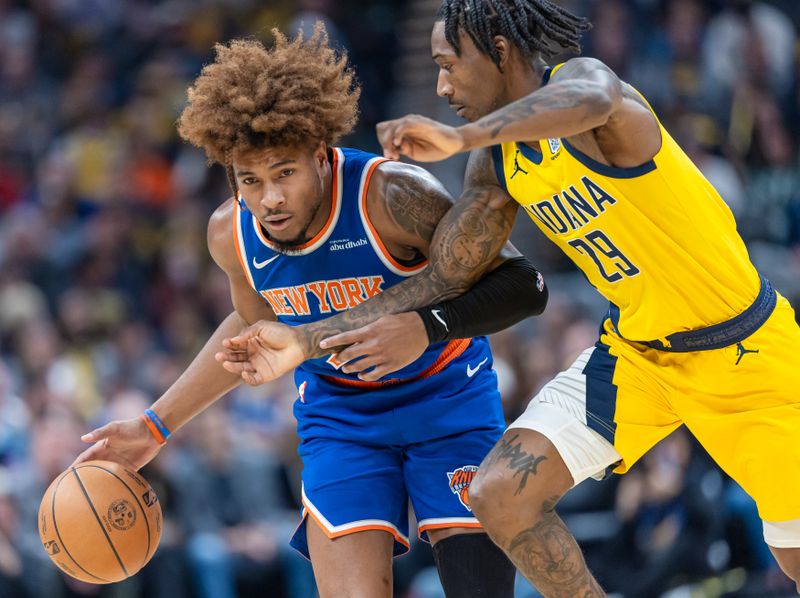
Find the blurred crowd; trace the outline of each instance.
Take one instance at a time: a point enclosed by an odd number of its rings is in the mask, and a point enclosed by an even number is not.
[[[203,154],[179,141],[174,126],[188,86],[211,55],[214,42],[251,35],[268,41],[272,25],[288,32],[323,18],[335,44],[348,51],[363,86],[360,126],[344,143],[375,151],[374,124],[390,115],[399,25],[423,0],[298,0],[0,0],[0,598],[144,597],[151,598],[314,598],[311,567],[286,545],[299,518],[299,466],[291,407],[297,393],[289,377],[258,388],[241,387],[185,427],[142,473],[157,490],[165,515],[164,539],[152,562],[135,578],[107,588],[67,579],[51,564],[38,539],[35,514],[44,489],[82,450],[80,434],[108,420],[135,417],[173,382],[231,308],[225,275],[211,263],[205,245],[206,218],[229,195],[221,168],[208,168]],[[646,95],[664,123],[730,205],[757,265],[796,306],[800,306],[800,49],[797,36],[800,6],[795,0],[569,0],[561,3],[595,23],[585,40],[584,54],[599,58]],[[625,596],[697,596],[789,596],[793,591],[763,543],[754,503],[715,466],[682,428],[650,453],[626,477],[584,483],[562,501],[560,512],[583,546],[592,569],[606,588]],[[605,304],[563,258],[524,221],[513,239],[545,275],[553,293],[546,313],[492,338],[508,418],[516,417],[536,390],[595,340]],[[441,597],[429,550],[418,543],[395,564],[395,595],[408,598]],[[537,596],[523,581],[517,596]]]

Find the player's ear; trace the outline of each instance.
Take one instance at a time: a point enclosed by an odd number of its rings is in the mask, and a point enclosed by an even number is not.
[[[326,166],[328,161],[328,149],[327,145],[324,141],[320,141],[314,150],[314,161],[318,168],[322,168]]]
[[[501,35],[494,36],[494,46],[500,58],[499,68],[501,72],[503,72],[510,59],[511,45],[506,37]]]

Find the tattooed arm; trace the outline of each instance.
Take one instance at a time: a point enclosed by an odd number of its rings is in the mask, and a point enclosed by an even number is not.
[[[412,257],[413,249],[430,258],[426,269],[354,308],[330,318],[296,328],[305,354],[310,358],[330,353],[332,348],[320,349],[320,341],[333,335],[369,324],[384,315],[408,311],[457,296],[465,292],[489,270],[496,267],[506,259],[521,255],[507,241],[516,216],[517,206],[497,184],[488,151],[479,151],[469,161],[464,195],[451,207],[448,194],[433,176],[419,168],[398,163],[386,163],[382,193],[370,215],[392,255]]]
[[[549,83],[517,101],[508,104],[472,123],[455,128],[418,116],[409,116],[378,125],[379,139],[386,155],[395,158],[403,154],[420,161],[434,161],[444,159],[456,153],[510,141],[535,141],[548,138],[579,137],[586,134],[593,136],[600,159],[614,166],[636,166],[652,158],[660,148],[661,138],[657,122],[643,98],[631,87],[623,82],[602,62],[591,58],[575,58],[568,61],[553,74]]]
[[[228,371],[240,374],[248,384],[259,384],[286,372],[287,354],[291,354],[296,366],[306,359],[322,356],[342,348],[335,346],[319,347],[322,339],[365,326],[385,315],[405,312],[453,297],[466,291],[487,271],[519,253],[507,242],[518,207],[497,183],[488,151],[480,150],[469,161],[465,193],[451,208],[448,194],[431,175],[419,168],[398,164],[384,164],[387,173],[372,182],[370,192],[379,191],[378,201],[372,201],[368,213],[384,244],[394,257],[405,260],[428,254],[430,263],[426,269],[352,309],[326,319],[293,328],[261,322],[225,342],[225,350],[216,357]],[[418,314],[410,314],[421,324]]]

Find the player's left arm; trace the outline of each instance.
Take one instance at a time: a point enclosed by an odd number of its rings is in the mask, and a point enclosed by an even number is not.
[[[384,244],[395,258],[410,259],[421,254],[430,256],[428,266],[421,272],[371,298],[358,306],[332,317],[309,324],[293,327],[292,332],[305,360],[344,349],[336,343],[321,345],[322,340],[348,331],[368,336],[380,346],[382,368],[372,371],[363,379],[373,379],[412,361],[429,345],[429,337],[420,314],[406,312],[462,295],[489,270],[474,292],[480,299],[473,299],[472,304],[482,304],[481,318],[469,317],[473,310],[461,310],[471,319],[471,330],[466,336],[485,334],[509,325],[508,313],[516,314],[515,321],[541,311],[546,300],[533,268],[507,241],[518,207],[497,183],[491,184],[468,178],[468,188],[457,203],[451,206],[451,197],[434,177],[422,169],[409,165],[385,163],[373,175],[367,200],[370,220]],[[256,338],[268,343],[262,327],[257,324],[230,341],[231,346],[246,345]],[[519,292],[521,286],[509,284],[509,278],[525,278],[523,288],[534,289],[533,293]],[[262,382],[273,377],[273,373],[257,369]],[[378,326],[379,340],[364,326]],[[237,356],[228,352],[222,358],[236,362]],[[485,170],[492,172],[488,155]]]
[[[385,315],[367,325],[324,339],[319,345],[324,349],[338,349],[336,357],[345,373],[358,373],[361,379],[369,381],[376,380],[413,362],[432,343],[493,333],[508,327],[527,317],[540,314],[546,305],[548,294],[541,273],[509,243],[500,249],[500,255],[490,261],[490,253],[482,263],[461,269],[456,259],[440,271],[440,280],[447,280],[449,289],[460,287],[466,278],[471,286],[464,294],[409,312]],[[431,254],[430,271],[436,271],[443,253],[442,247],[449,249],[459,246],[464,255],[481,253],[474,247],[470,247],[470,235],[479,230],[480,222],[474,222],[468,229],[450,228],[460,232],[454,238],[436,237],[432,245],[428,242],[429,234],[416,234],[418,218],[399,217],[398,211],[406,214],[406,202],[416,210],[421,208],[420,199],[384,191],[381,198],[390,220],[386,234],[403,236],[413,232],[408,241]],[[490,197],[495,207],[506,211],[507,221],[501,217],[503,236],[513,222],[517,205],[499,188],[489,152],[476,152],[470,157],[465,184],[467,190],[462,202],[472,195]],[[403,169],[409,166],[389,162],[390,169]],[[444,230],[444,222],[436,230]]]
[[[517,205],[498,184],[488,150],[472,153],[467,169],[464,195],[440,220],[429,244],[430,261],[427,271],[386,291],[389,307],[405,312],[381,317],[368,325],[338,334],[319,343],[326,350],[348,346],[337,355],[346,372],[360,372],[359,377],[365,380],[375,380],[412,362],[433,342],[490,334],[543,311],[547,301],[547,291],[543,279],[530,262],[507,241],[517,212]],[[396,215],[397,207],[392,193],[384,193],[384,202],[388,212]],[[404,286],[412,291],[410,296],[391,297],[392,291]],[[419,235],[416,240],[423,252],[429,235]],[[411,226],[389,227],[390,231],[411,230]],[[410,313],[411,307],[422,308]],[[420,205],[418,197],[413,204]],[[379,303],[379,297],[370,301]]]
[[[504,106],[474,122],[457,127],[451,127],[420,116],[412,115],[378,124],[379,139],[387,157],[398,157],[403,154],[420,161],[442,160],[456,153],[513,141],[536,141],[542,139],[572,137],[593,132],[603,148],[624,163],[619,165],[641,164],[654,157],[661,145],[661,136],[657,121],[644,100],[631,86],[620,80],[610,68],[596,58],[578,57],[565,62],[552,76],[549,83],[520,99]]]

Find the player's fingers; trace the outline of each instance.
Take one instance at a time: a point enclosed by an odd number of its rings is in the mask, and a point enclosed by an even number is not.
[[[396,146],[394,143],[396,124],[397,121],[387,121],[387,122],[379,124],[377,128],[379,141],[383,150],[384,157],[396,160],[400,158],[400,156]]]
[[[249,361],[249,356],[248,352],[244,351],[222,351],[215,353],[215,360],[221,363],[228,362],[245,362]]]
[[[92,460],[91,453],[92,449],[86,449],[88,450],[81,452],[71,465],[73,467],[80,463],[90,460]]]
[[[346,363],[341,369],[345,373],[354,373],[361,372],[375,366],[379,362],[380,358],[376,356],[366,356],[357,360]]]
[[[354,360],[362,358],[369,354],[368,348],[363,344],[359,343],[351,346],[335,354],[335,362],[342,364],[346,364]]]
[[[255,371],[254,365],[248,361],[238,362],[225,360],[221,362],[224,369],[234,374],[241,375],[245,372],[251,372]]]
[[[235,336],[227,338],[223,340],[223,345],[227,348],[238,350],[245,350],[248,344],[248,341],[257,337],[265,328],[262,324],[262,320],[254,324],[249,326],[241,331]]]
[[[326,338],[319,342],[322,349],[326,349],[341,346],[348,346],[362,342],[368,338],[370,334],[370,325],[340,333]]]
[[[72,464],[74,466],[80,463],[92,460],[102,460],[103,454],[106,451],[107,443],[104,439],[95,443],[90,447],[82,452],[78,456]]]
[[[393,129],[392,133],[391,142],[393,147],[399,150],[403,145],[406,140],[408,130],[408,126],[404,124],[400,123]]]
[[[84,435],[80,438],[84,442],[95,442],[109,437],[115,434],[118,428],[118,422],[111,422]]]
[[[388,146],[392,136],[392,133],[398,121],[396,120],[390,120],[379,122],[376,126],[376,133],[380,144],[384,147]]]
[[[391,371],[385,364],[378,364],[375,368],[368,372],[363,372],[358,375],[359,380],[370,382],[379,380],[381,378]]]
[[[241,376],[244,382],[252,386],[258,386],[264,383],[263,378],[259,372],[241,371]]]
[[[246,351],[247,343],[247,338],[243,339],[240,335],[236,337],[228,338],[223,339],[222,343],[223,347],[226,351],[237,352],[241,352]]]

